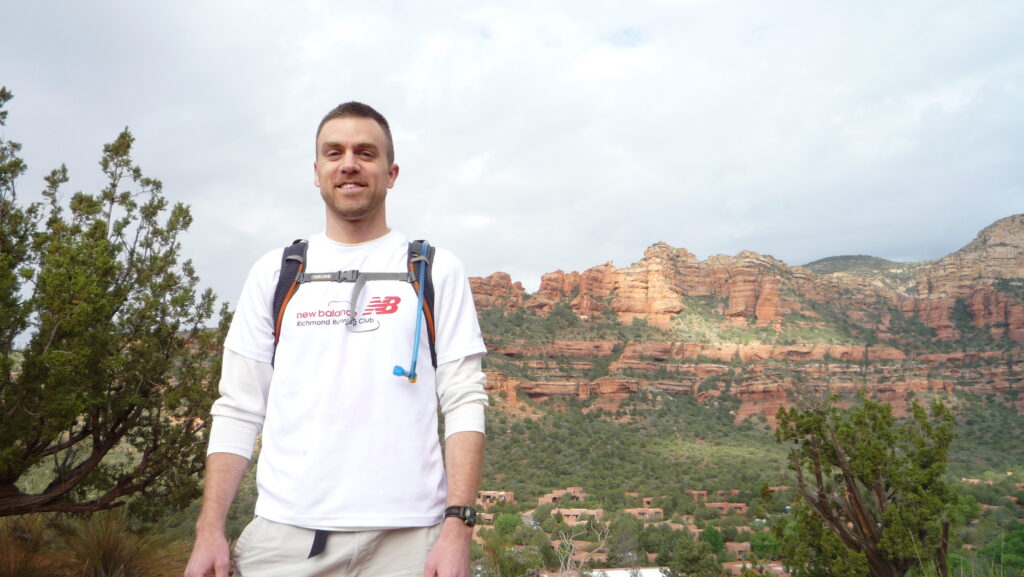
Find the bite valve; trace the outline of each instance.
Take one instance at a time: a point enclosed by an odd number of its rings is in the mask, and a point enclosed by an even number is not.
[[[400,377],[403,376],[407,376],[410,383],[415,383],[417,379],[417,375],[413,372],[409,372],[405,371],[405,369],[398,365],[396,365],[393,370],[393,374]]]

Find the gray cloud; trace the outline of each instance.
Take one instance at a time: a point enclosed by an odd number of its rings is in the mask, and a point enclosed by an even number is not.
[[[248,266],[261,253],[322,228],[322,207],[312,183],[312,138],[319,116],[341,100],[364,99],[390,116],[402,171],[388,208],[393,227],[453,249],[475,276],[503,270],[533,289],[544,271],[584,269],[611,260],[626,267],[658,240],[689,249],[700,257],[752,249],[797,265],[835,254],[864,253],[903,261],[938,258],[968,243],[983,226],[1022,209],[1022,95],[1024,6],[1012,0],[971,5],[948,1],[818,3],[810,2],[479,3],[217,2],[187,1],[163,5],[116,1],[81,3],[66,1],[23,3],[5,10],[2,83],[15,93],[4,138],[22,142],[31,173],[19,182],[19,191],[35,193],[45,172],[65,161],[73,173],[70,190],[97,189],[100,148],[127,124],[137,137],[136,158],[146,174],[163,180],[168,197],[191,204],[196,219],[186,245],[204,280],[224,299],[235,299]]]

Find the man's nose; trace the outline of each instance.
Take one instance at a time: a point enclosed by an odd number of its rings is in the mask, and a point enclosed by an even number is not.
[[[358,171],[359,167],[356,161],[356,157],[354,152],[346,152],[343,156],[340,165],[340,170],[343,172],[349,173]]]

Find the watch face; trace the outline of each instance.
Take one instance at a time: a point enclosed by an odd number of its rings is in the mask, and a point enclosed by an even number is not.
[[[475,525],[477,520],[477,513],[475,509],[469,506],[454,506],[446,508],[445,517],[456,517],[462,520],[466,525],[471,527]]]

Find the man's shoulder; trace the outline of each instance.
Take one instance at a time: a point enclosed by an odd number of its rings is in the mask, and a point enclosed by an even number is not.
[[[282,242],[279,246],[272,248],[266,250],[253,264],[250,271],[250,280],[257,280],[262,285],[268,285],[265,290],[271,290],[273,283],[276,283],[280,274],[282,262],[285,250],[293,244],[293,242]],[[310,237],[310,239],[300,239],[303,240],[311,241],[316,237]]]
[[[308,251],[308,246],[321,244],[327,242],[326,236],[322,233],[307,236],[294,238],[292,241],[282,242],[277,246],[269,249],[257,260],[257,264],[269,264],[276,263],[278,266],[284,255],[285,251],[291,247],[300,243],[304,243]]]
[[[465,269],[461,261],[452,251],[442,247],[435,247],[435,252],[432,265],[432,274],[436,280],[449,278],[461,281],[467,276]]]
[[[254,268],[263,269],[263,270],[272,269],[276,270],[280,268],[280,266],[284,251],[292,243],[288,243],[268,250],[254,263]]]

